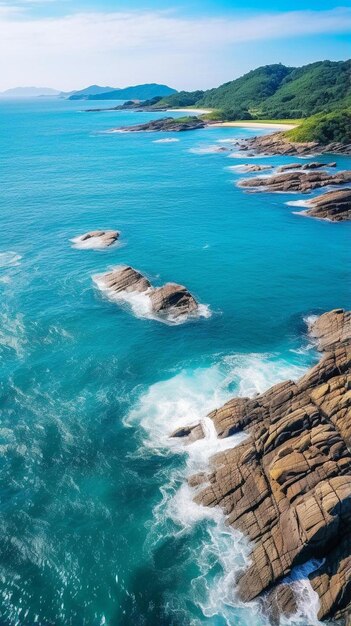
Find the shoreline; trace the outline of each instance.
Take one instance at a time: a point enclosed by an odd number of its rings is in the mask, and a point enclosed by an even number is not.
[[[285,130],[289,130],[297,127],[297,124],[276,123],[270,122],[266,123],[262,122],[248,121],[244,121],[222,122],[218,122],[210,123],[209,126],[218,127],[235,127],[252,128],[263,129],[267,128],[270,129]]]

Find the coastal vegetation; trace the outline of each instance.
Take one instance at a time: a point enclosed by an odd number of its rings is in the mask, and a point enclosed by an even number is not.
[[[310,117],[302,121],[300,125],[295,128],[285,132],[285,136],[291,141],[300,143],[315,141],[321,144],[326,144],[336,142],[343,144],[351,144],[351,109],[344,109],[325,114],[318,114]]]
[[[214,109],[213,118],[225,120],[246,120],[262,118],[278,119],[283,118],[289,119],[304,118],[320,113],[325,113],[351,105],[351,60],[343,62],[322,61],[297,68],[292,68],[279,64],[267,65],[251,71],[239,78],[204,92],[201,97],[196,98],[197,92],[180,92],[174,95],[159,99],[155,108],[189,106]]]

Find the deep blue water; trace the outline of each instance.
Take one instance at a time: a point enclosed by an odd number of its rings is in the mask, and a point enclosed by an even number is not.
[[[74,625],[211,626],[264,624],[255,607],[239,606],[231,573],[247,562],[248,549],[243,538],[225,529],[220,513],[195,507],[185,481],[186,476],[206,466],[210,454],[220,445],[212,433],[185,452],[168,441],[168,434],[181,423],[192,422],[234,394],[251,394],[287,377],[296,377],[317,358],[307,339],[304,317],[350,303],[349,225],[302,218],[286,202],[301,196],[245,193],[234,185],[241,176],[226,168],[245,162],[224,154],[201,153],[201,149],[227,138],[252,135],[252,129],[215,128],[175,135],[176,143],[153,143],[164,135],[103,133],[111,127],[145,121],[159,115],[144,113],[81,113],[84,103],[40,99],[29,101],[0,101],[1,173],[0,283],[1,295],[0,346],[1,372],[0,625]],[[155,285],[171,280],[186,285],[201,303],[208,305],[212,317],[174,326],[139,317],[107,300],[95,287],[91,276],[125,262],[147,274]],[[119,229],[121,233],[120,245],[104,251],[74,249],[69,239],[95,228]],[[292,159],[275,157],[261,162],[286,163]],[[350,167],[350,159],[337,157],[339,167]]]

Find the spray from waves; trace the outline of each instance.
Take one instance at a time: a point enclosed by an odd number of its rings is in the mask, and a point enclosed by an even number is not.
[[[198,306],[197,311],[187,316],[183,316],[175,317],[170,314],[166,316],[156,315],[152,310],[152,304],[149,296],[150,290],[143,292],[144,293],[123,291],[117,293],[112,289],[106,286],[103,273],[92,276],[93,281],[105,297],[109,300],[123,307],[127,307],[137,318],[154,320],[160,322],[170,325],[177,325],[201,318],[207,318],[211,317],[211,312],[208,305],[200,304]]]
[[[272,157],[272,155],[266,154],[253,154],[249,153],[249,154],[243,152],[237,151],[239,152],[233,152],[227,156],[229,157],[227,158],[249,159],[253,158],[257,159],[266,158]]]
[[[310,200],[297,200],[295,201],[289,201],[285,203],[286,205],[296,207],[305,207],[305,208],[310,206]]]
[[[246,434],[240,434],[224,439],[218,439],[212,421],[206,415],[234,395],[241,396],[252,396],[287,378],[296,379],[302,375],[311,361],[307,354],[296,355],[290,354],[285,360],[274,355],[260,354],[237,354],[218,359],[210,367],[183,370],[171,378],[152,385],[141,397],[125,420],[126,425],[139,425],[147,435],[139,454],[181,455],[183,465],[172,468],[164,477],[164,483],[161,489],[162,498],[155,508],[146,548],[151,557],[157,546],[162,546],[165,541],[187,540],[191,546],[187,554],[187,568],[195,570],[185,595],[169,601],[172,611],[183,611],[186,622],[198,626],[205,622],[214,625],[219,623],[262,626],[267,623],[256,601],[244,606],[235,595],[235,576],[248,565],[250,549],[244,536],[239,532],[228,527],[220,510],[198,505],[193,501],[196,490],[188,485],[187,478],[195,473],[208,471],[210,458],[218,452],[236,446],[245,439]],[[177,438],[169,438],[176,428],[201,422],[205,437],[186,446]]]
[[[194,147],[189,149],[188,152],[201,155],[202,154],[220,154],[227,151],[229,149],[215,145],[209,145],[211,146],[198,147]]]
[[[152,143],[173,143],[178,142],[181,140],[177,138],[165,138],[163,139],[153,140]]]
[[[297,602],[297,610],[294,616],[288,618],[281,618],[281,622],[280,626],[287,626],[292,625],[292,619],[295,626],[305,626],[306,622],[310,626],[323,626],[317,617],[320,606],[319,596],[314,590],[309,580],[308,576],[319,568],[323,564],[323,560],[312,559],[301,566],[295,567],[291,572],[282,582],[292,585],[294,590]]]

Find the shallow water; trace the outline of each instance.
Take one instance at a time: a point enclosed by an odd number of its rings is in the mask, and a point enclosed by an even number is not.
[[[180,141],[155,143],[163,135],[103,133],[112,127],[155,118],[157,114],[122,112],[94,114],[81,113],[82,103],[40,99],[0,102],[2,191],[0,254],[1,325],[0,329],[1,389],[1,476],[0,625],[109,625],[176,626],[208,624],[212,626],[265,624],[255,605],[242,607],[235,597],[233,572],[246,565],[249,551],[244,537],[225,528],[220,512],[195,506],[185,482],[186,476],[207,466],[209,456],[221,445],[235,445],[240,439],[218,443],[209,421],[205,420],[206,440],[189,447],[186,455],[180,446],[169,441],[168,434],[179,425],[196,421],[234,394],[251,395],[284,378],[297,378],[317,357],[306,336],[303,317],[350,303],[348,287],[350,225],[300,219],[288,203],[292,194],[247,193],[235,186],[240,176],[227,169],[233,162],[227,153],[212,153],[208,148],[227,138],[251,136],[253,131],[237,128],[214,128],[168,136]],[[102,296],[91,277],[119,264],[130,264],[145,273],[156,286],[172,280],[186,285],[212,315],[175,327],[140,317]],[[121,230],[120,244],[107,250],[78,250],[70,239],[95,228]],[[350,167],[348,158],[337,157],[339,167]],[[275,165],[289,162],[289,157],[269,159]]]

